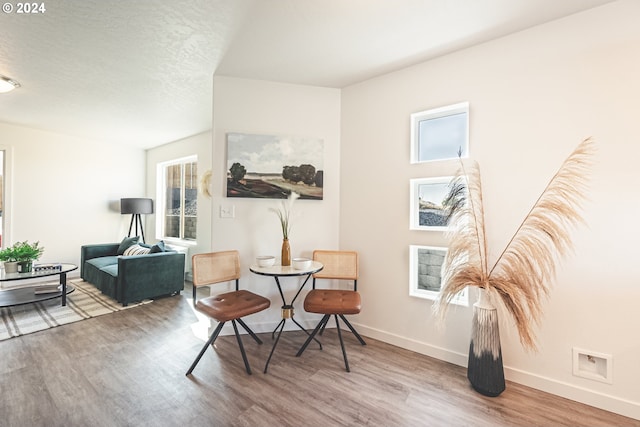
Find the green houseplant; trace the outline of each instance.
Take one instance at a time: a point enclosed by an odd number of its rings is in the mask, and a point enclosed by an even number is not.
[[[44,250],[44,248],[39,245],[39,242],[31,243],[27,241],[20,242],[17,242],[11,247],[9,253],[12,260],[17,261],[21,273],[32,271],[33,262],[41,256]]]
[[[4,262],[5,273],[15,273],[18,271],[18,267],[16,255],[14,247],[10,246],[0,250],[0,261]]]

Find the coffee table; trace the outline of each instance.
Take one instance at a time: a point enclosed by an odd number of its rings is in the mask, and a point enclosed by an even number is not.
[[[75,290],[74,285],[67,285],[67,273],[79,268],[74,264],[67,263],[57,264],[61,268],[23,273],[6,273],[3,268],[0,273],[0,282],[9,282],[48,277],[57,275],[60,276],[60,291],[47,293],[36,294],[36,289],[39,285],[28,285],[0,290],[0,307],[7,307],[43,301],[61,297],[61,305],[66,306],[66,296]]]

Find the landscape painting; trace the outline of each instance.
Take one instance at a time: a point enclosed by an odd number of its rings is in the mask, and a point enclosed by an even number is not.
[[[262,198],[286,199],[292,191],[298,193],[301,199],[323,200],[324,158],[324,140],[313,138],[239,133],[227,133],[227,197]]]
[[[410,229],[419,230],[446,230],[448,227],[445,216],[443,202],[448,192],[450,182],[453,177],[440,177],[434,178],[411,179],[410,184],[411,198],[410,215]]]

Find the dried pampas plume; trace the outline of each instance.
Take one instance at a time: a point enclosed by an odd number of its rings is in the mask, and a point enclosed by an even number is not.
[[[448,216],[450,231],[450,241],[448,253],[443,265],[442,289],[434,307],[435,314],[441,319],[445,316],[448,306],[454,297],[468,286],[483,288],[489,295],[492,301],[501,301],[515,322],[522,346],[528,350],[536,350],[536,339],[533,327],[540,323],[542,315],[542,303],[549,293],[549,283],[555,277],[557,262],[573,248],[569,232],[583,221],[579,211],[585,198],[588,177],[595,148],[593,140],[589,138],[581,142],[563,163],[539,197],[491,268],[488,265],[480,170],[475,162],[468,169],[460,159],[461,167],[451,183],[448,195],[444,203]]]

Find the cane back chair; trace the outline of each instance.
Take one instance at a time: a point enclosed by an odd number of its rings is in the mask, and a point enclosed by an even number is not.
[[[237,250],[228,251],[216,252],[192,255],[192,264],[193,281],[194,287],[235,281],[235,290],[217,295],[203,298],[197,301],[195,308],[219,323],[209,339],[200,352],[185,375],[190,375],[209,345],[213,345],[225,323],[231,320],[247,373],[252,374],[250,367],[238,329],[236,322],[240,324],[244,329],[259,344],[263,343],[241,318],[267,309],[270,305],[270,300],[247,290],[239,290],[240,269],[239,254]]]
[[[320,336],[332,315],[335,319],[337,331],[347,372],[351,372],[349,365],[340,327],[340,318],[362,345],[367,345],[360,335],[345,317],[345,315],[352,315],[360,313],[361,307],[361,297],[357,290],[358,270],[358,252],[351,251],[315,250],[313,254],[313,259],[322,263],[325,267],[313,276],[313,288],[306,296],[304,302],[305,311],[324,315],[320,321],[296,355],[300,357],[311,341],[319,332]],[[317,279],[332,279],[353,281],[353,290],[331,289],[316,289]]]

